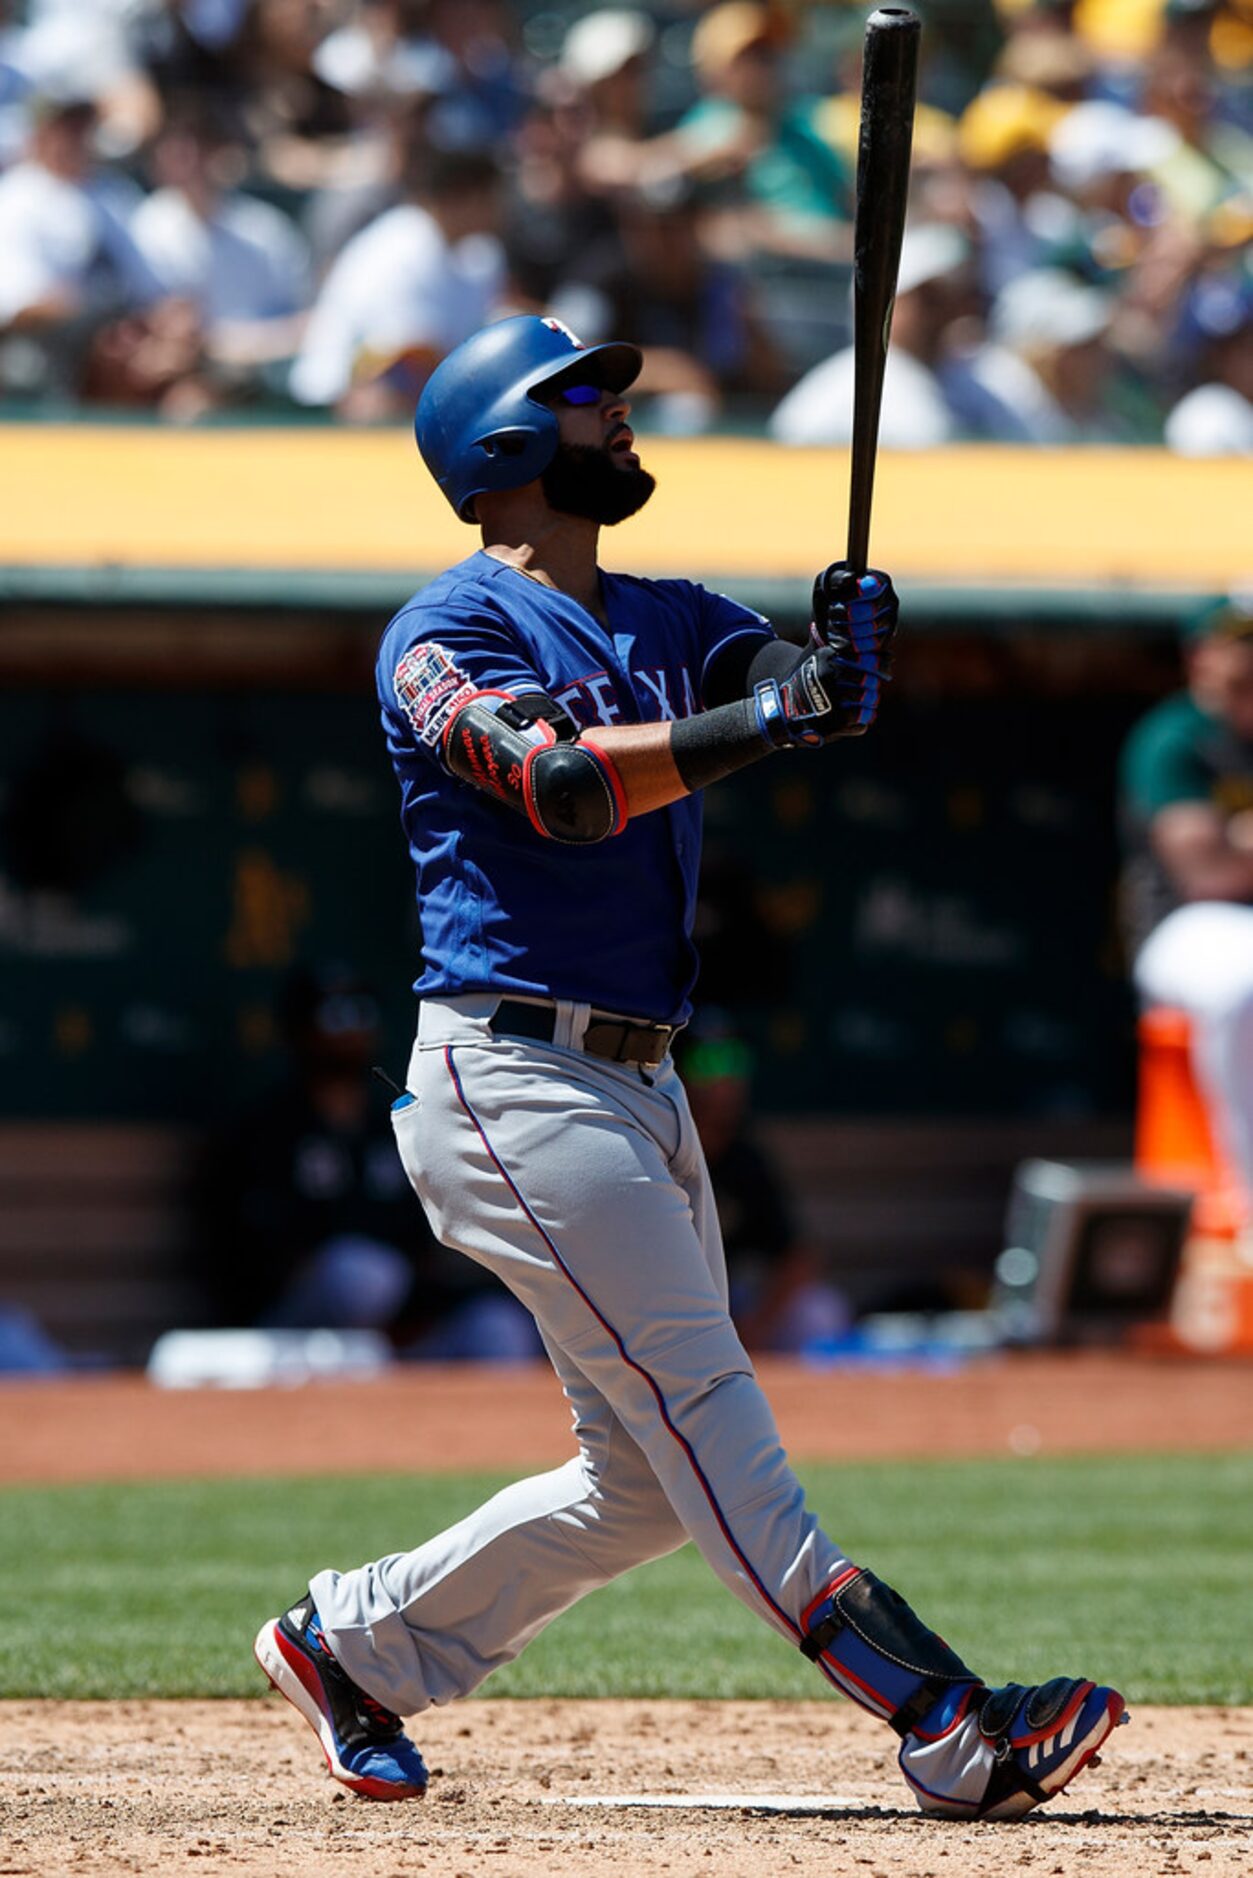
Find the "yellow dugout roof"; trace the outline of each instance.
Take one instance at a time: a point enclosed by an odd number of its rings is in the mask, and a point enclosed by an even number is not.
[[[174,429],[120,424],[0,424],[0,574],[168,570],[354,575],[427,576],[474,548],[477,534],[457,521],[424,471],[408,430],[362,431],[314,427]],[[1137,590],[1225,590],[1253,573],[1253,470],[1242,460],[1185,461],[1155,449],[1054,451],[972,445],[879,459],[871,558],[901,579],[956,586],[999,584]],[[606,564],[653,575],[804,580],[842,551],[847,501],[848,452],[784,448],[763,439],[644,440],[643,453],[661,486],[649,508],[605,538]]]

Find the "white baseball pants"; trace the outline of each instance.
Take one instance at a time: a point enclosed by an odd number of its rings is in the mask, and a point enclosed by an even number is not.
[[[408,1081],[413,1100],[393,1113],[402,1160],[438,1237],[494,1271],[533,1314],[573,1410],[579,1454],[559,1469],[509,1486],[459,1524],[410,1550],[346,1572],[323,1570],[310,1583],[332,1649],[348,1674],[398,1714],[463,1697],[577,1599],[631,1567],[675,1549],[689,1536],[727,1587],[792,1643],[800,1641],[799,1615],[848,1563],[812,1517],[781,1447],[772,1415],[728,1314],[725,1266],[711,1188],[685,1094],[669,1060],[656,1072],[610,1063],[570,1047],[587,1023],[588,1007],[560,1004],[554,1044],[494,1038],[488,1026],[495,995],[424,1001]]]

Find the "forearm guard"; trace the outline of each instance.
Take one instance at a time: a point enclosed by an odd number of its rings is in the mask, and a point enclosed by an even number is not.
[[[542,692],[516,696],[499,690],[475,693],[455,713],[447,726],[443,746],[444,761],[453,773],[525,816],[539,835],[575,845],[597,842],[620,832],[627,820],[626,794],[613,763],[602,751],[583,741],[571,717]]]
[[[773,640],[758,650],[744,674],[748,696],[680,720],[671,726],[671,755],[688,791],[702,789],[775,750],[800,746],[816,747],[835,738],[860,734],[878,710],[879,679],[831,645],[799,647]]]

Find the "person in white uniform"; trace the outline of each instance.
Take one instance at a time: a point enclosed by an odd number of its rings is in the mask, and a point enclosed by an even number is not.
[[[1136,726],[1122,754],[1123,825],[1129,850],[1126,899],[1137,987],[1145,1002],[1183,1009],[1192,1020],[1194,1065],[1221,1140],[1241,1182],[1246,1208],[1253,1194],[1253,607],[1247,597],[1225,600],[1202,613],[1189,631],[1186,689],[1163,701]]]

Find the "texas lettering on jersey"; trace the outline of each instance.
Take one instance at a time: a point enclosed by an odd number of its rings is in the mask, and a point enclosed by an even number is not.
[[[643,721],[670,721],[695,714],[698,708],[690,669],[685,664],[673,669],[659,667],[631,670],[629,675]],[[573,682],[552,688],[551,695],[584,729],[596,723],[607,725],[623,721],[610,675],[604,670],[588,674]]]

